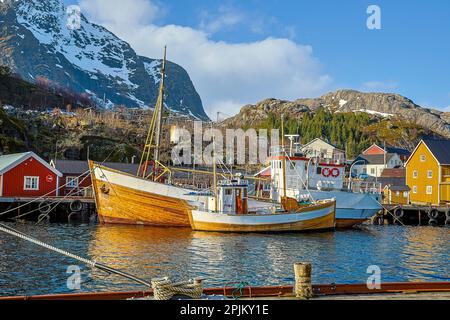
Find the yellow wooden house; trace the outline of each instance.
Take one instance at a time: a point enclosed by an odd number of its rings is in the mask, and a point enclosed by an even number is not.
[[[383,203],[386,204],[402,204],[404,205],[409,204],[409,197],[410,187],[406,186],[386,185],[384,189],[383,190]]]
[[[413,204],[423,204],[438,205],[450,203],[450,140],[422,140],[417,146],[408,160],[405,165],[406,169],[406,183],[410,190],[410,202]]]

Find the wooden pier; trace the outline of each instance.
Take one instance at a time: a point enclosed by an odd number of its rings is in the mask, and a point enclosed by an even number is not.
[[[450,226],[450,204],[441,206],[423,205],[410,204],[406,205],[401,205],[385,204],[383,211],[378,214],[373,220],[374,224],[380,225],[393,224],[403,225],[422,226],[430,225],[431,226]]]
[[[96,211],[94,198],[86,197],[43,197],[39,198],[19,197],[0,197],[0,220],[22,220],[39,221],[62,222],[82,221],[84,222],[96,220]]]

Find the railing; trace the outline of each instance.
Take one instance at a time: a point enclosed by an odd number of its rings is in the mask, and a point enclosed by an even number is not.
[[[376,194],[381,194],[382,192],[382,184],[377,182],[352,181],[350,187],[349,186],[349,182],[344,182],[344,190],[348,190],[354,193]]]

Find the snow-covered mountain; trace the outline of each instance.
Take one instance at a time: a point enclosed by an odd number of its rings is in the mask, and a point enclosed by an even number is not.
[[[0,63],[8,65],[26,80],[33,81],[39,76],[43,76],[61,85],[78,92],[85,92],[115,104],[121,104],[131,107],[152,107],[156,101],[160,79],[159,69],[162,61],[140,56],[125,42],[103,27],[89,22],[82,14],[77,17],[77,13],[64,6],[61,0],[5,0],[0,3]],[[167,66],[167,80],[166,103],[170,109],[202,119],[207,119],[201,100],[187,72],[180,66],[170,62]]]

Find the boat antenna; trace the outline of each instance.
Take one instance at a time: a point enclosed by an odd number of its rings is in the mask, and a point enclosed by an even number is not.
[[[167,52],[167,48],[165,45],[164,50],[164,54],[160,72],[161,74],[161,78],[158,98],[155,106],[150,125],[148,132],[146,141],[139,166],[137,176],[142,176],[144,179],[147,175],[148,162],[151,155],[151,151],[154,147],[154,154],[153,156],[155,169],[159,166],[160,156],[160,149],[162,129],[162,119],[164,107],[165,81],[166,62]],[[155,144],[152,143],[155,139]]]

